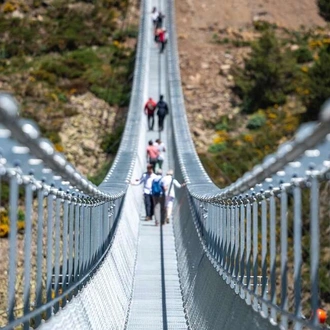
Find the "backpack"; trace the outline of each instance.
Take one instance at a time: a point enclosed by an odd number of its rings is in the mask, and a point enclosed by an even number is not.
[[[163,193],[163,189],[161,185],[161,178],[155,178],[152,182],[151,192],[153,196],[159,196]]]

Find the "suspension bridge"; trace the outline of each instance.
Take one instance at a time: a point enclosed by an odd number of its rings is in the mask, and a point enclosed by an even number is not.
[[[100,186],[95,186],[76,170],[40,133],[35,123],[19,117],[19,106],[10,94],[0,93],[0,192],[8,191],[8,200],[0,200],[0,207],[9,217],[9,238],[1,241],[1,324],[2,329],[226,329],[318,329],[328,327],[318,314],[320,308],[328,308],[329,262],[324,256],[329,254],[329,242],[330,106],[324,108],[319,122],[305,124],[297,132],[293,140],[282,145],[277,152],[266,157],[264,161],[231,185],[220,189],[211,181],[198,158],[189,131],[181,85],[176,37],[173,0],[142,0],[134,80],[126,125],[118,152],[111,168]],[[177,196],[170,225],[156,226],[154,221],[144,221],[143,187],[130,185],[131,181],[141,176],[146,167],[145,150],[148,140],[159,138],[159,132],[147,130],[147,122],[142,110],[147,97],[157,98],[164,94],[170,109],[161,138],[168,146],[163,170],[174,169],[175,177],[187,186],[176,191]],[[154,5],[164,13],[169,37],[165,54],[160,54],[153,40],[153,31],[150,13]],[[24,234],[21,233],[19,208],[24,208]]]

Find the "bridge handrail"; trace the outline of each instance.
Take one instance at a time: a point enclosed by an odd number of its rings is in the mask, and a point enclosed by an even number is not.
[[[177,38],[175,28],[175,23],[171,21],[169,24],[169,37],[172,42],[169,42],[168,63],[169,86],[170,92],[170,100],[173,111],[173,118],[174,134],[178,150],[178,155],[185,181],[190,184],[189,189],[190,193],[196,198],[207,201],[217,201],[230,198],[244,193],[282,169],[289,163],[296,160],[307,150],[315,147],[324,140],[330,131],[330,101],[325,104],[320,115],[320,122],[316,123],[305,124],[297,131],[293,140],[282,145],[276,153],[267,156],[262,163],[254,167],[254,169],[246,173],[237,181],[226,187],[220,189],[212,184],[211,180],[205,171],[196,152],[191,136],[186,113],[181,81],[178,51],[176,42]],[[200,194],[200,185],[206,184],[206,193]],[[197,191],[193,188],[197,184]]]
[[[326,251],[328,244],[321,239],[328,228],[322,211],[326,206],[326,184],[330,176],[330,103],[325,103],[319,123],[307,123],[298,130],[294,139],[280,147],[277,152],[266,157],[262,163],[229,186],[221,189],[214,184],[207,174],[198,157],[191,137],[185,110],[180,74],[174,11],[174,0],[168,0],[167,13],[169,36],[167,60],[169,83],[169,97],[171,109],[174,140],[176,177],[187,182],[187,194],[178,191],[178,210],[176,216],[180,221],[175,222],[182,288],[188,320],[196,327],[210,329],[214,323],[220,328],[228,328],[230,316],[233,323],[241,316],[244,321],[245,316],[237,311],[221,317],[217,299],[207,294],[215,287],[224,287],[219,284],[222,280],[238,295],[275,326],[288,327],[290,322],[295,323],[295,329],[306,327],[313,329],[319,329],[317,310],[321,307],[320,302],[319,272],[325,271],[326,265],[321,256],[322,251]],[[220,279],[209,284],[197,279],[209,276],[211,269],[197,252],[196,244],[201,244],[203,253],[208,258]],[[206,301],[210,301],[209,308],[197,315],[193,307]],[[221,292],[224,308],[233,301],[234,295]],[[250,324],[257,329],[262,328],[261,323],[257,324]],[[311,298],[307,301],[302,299],[303,294]],[[305,233],[307,227],[311,233]]]
[[[7,318],[4,329],[10,329],[22,323],[24,329],[41,326],[43,318],[47,320],[62,308],[90,281],[113,244],[117,232],[129,227],[127,223],[121,224],[122,206],[137,157],[140,125],[143,113],[144,93],[146,81],[147,51],[144,45],[146,36],[146,15],[141,15],[136,53],[133,83],[126,125],[119,148],[113,163],[103,182],[97,187],[75,169],[62,154],[58,152],[49,140],[41,138],[37,125],[32,121],[19,118],[19,105],[11,94],[0,92],[0,219],[8,219],[7,240],[1,245],[8,248],[8,254],[4,251],[3,267],[8,271],[0,275],[2,284],[7,282],[6,292],[1,288],[2,300],[0,318],[2,325]],[[122,306],[129,305],[130,293],[127,289],[130,282],[123,283],[126,295],[121,295],[114,304],[123,312]],[[126,260],[116,260],[125,267],[133,267],[135,252],[131,251],[130,257]],[[131,236],[125,239],[133,245],[136,239],[136,225],[130,224]],[[19,233],[21,224],[20,215],[24,219],[24,247],[16,243],[23,240]],[[141,1],[141,13],[147,13],[146,1]],[[24,277],[24,283],[16,283],[17,279]],[[8,196],[2,197],[2,192],[8,190]],[[6,308],[2,310],[4,301],[8,302]],[[122,278],[117,278],[118,283],[122,283]],[[115,307],[109,314],[116,313]],[[17,264],[22,264],[22,268],[17,268]],[[126,322],[123,318],[119,323]]]

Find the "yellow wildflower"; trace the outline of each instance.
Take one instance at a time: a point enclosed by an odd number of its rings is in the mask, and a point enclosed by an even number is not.
[[[7,224],[0,224],[0,237],[7,237],[9,233],[9,225]]]
[[[250,143],[254,142],[254,138],[253,135],[249,134],[245,134],[243,138],[245,142]]]

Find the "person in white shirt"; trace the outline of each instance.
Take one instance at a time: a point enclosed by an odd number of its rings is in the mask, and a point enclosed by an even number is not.
[[[151,14],[152,19],[154,27],[156,28],[157,23],[159,14],[156,8],[157,7],[153,7]]]
[[[143,183],[144,185],[143,192],[144,190],[144,199],[146,215],[146,221],[151,220],[154,214],[154,209],[153,198],[151,188],[152,190],[152,183],[155,178],[157,178],[157,176],[153,171],[153,167],[150,163],[147,166],[147,172],[143,173],[143,174],[140,179],[136,179],[136,180],[131,182],[132,185],[139,185]]]
[[[165,158],[166,147],[165,146],[164,142],[161,141],[161,139],[156,139],[156,142],[155,140],[154,144],[158,149],[159,152],[157,164],[158,164],[159,169],[162,169],[162,165]]]
[[[172,214],[173,204],[175,197],[175,188],[173,187],[179,188],[184,187],[185,183],[180,184],[173,176],[173,170],[168,170],[166,176],[162,177],[161,184],[164,190],[165,200],[166,219],[166,223],[169,223]]]

